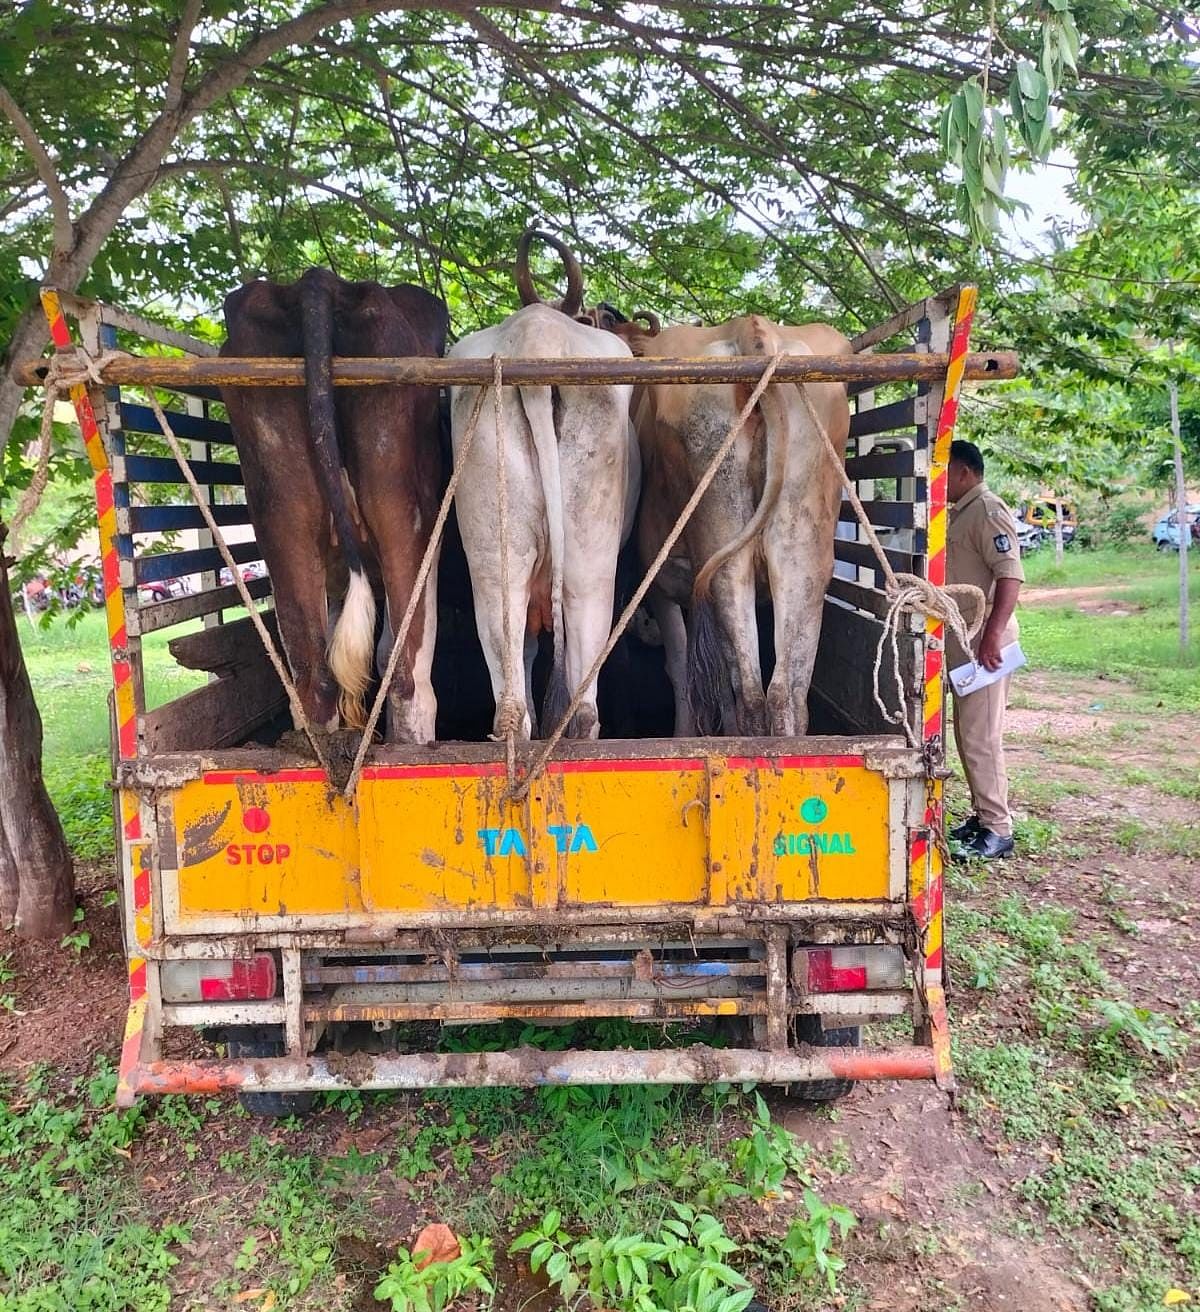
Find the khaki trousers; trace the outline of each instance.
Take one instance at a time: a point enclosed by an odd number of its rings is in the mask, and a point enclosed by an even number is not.
[[[1008,782],[1003,745],[1003,729],[1011,675],[967,696],[953,695],[953,717],[955,738],[976,813],[982,826],[1001,836],[1012,836],[1012,819],[1009,811]]]
[[[975,813],[984,827],[1003,837],[1012,837],[1008,781],[1003,744],[1003,730],[1011,676],[1006,677],[968,696],[953,695],[953,718],[955,738],[971,795]],[[1017,641],[1019,628],[1014,618],[1007,626],[1001,638],[1001,647]],[[952,665],[960,664],[965,658],[951,650],[948,654]]]

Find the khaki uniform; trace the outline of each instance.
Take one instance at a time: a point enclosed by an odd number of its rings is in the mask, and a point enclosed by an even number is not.
[[[950,509],[947,542],[947,583],[972,583],[984,592],[989,616],[997,578],[1024,580],[1014,516],[1002,500],[980,482]],[[1011,676],[1007,676],[984,689],[966,696],[954,695],[954,733],[976,813],[982,826],[1001,836],[1012,836],[1012,823],[1008,802],[1008,782],[1003,749],[1003,726]],[[947,653],[950,669],[964,663],[968,658],[952,635],[948,635]],[[1014,615],[1000,637],[1001,648],[1017,640],[1018,626]],[[977,652],[982,626],[972,645]]]

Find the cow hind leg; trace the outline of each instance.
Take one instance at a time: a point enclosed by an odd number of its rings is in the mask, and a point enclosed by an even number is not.
[[[761,736],[767,732],[766,702],[762,684],[757,624],[755,579],[749,551],[723,565],[712,584],[712,608],[716,618],[720,647],[733,688],[735,732],[747,736]],[[699,633],[706,623],[705,603],[698,601],[693,609],[693,631]],[[719,697],[724,694],[719,682],[715,687]],[[725,716],[724,731],[729,732],[730,726]],[[698,641],[695,645],[698,656],[702,646]]]
[[[511,697],[517,740],[527,741],[532,737],[533,719],[527,690],[526,648],[532,560],[514,552],[510,556],[509,595],[504,597],[497,572],[473,572],[472,579],[477,629],[489,672],[496,708],[492,735],[498,739],[504,738],[508,727],[503,713],[506,691]],[[511,687],[506,689],[504,612],[506,606],[509,614],[508,662],[512,675]]]
[[[672,687],[675,707],[674,737],[689,737],[696,732],[695,719],[689,702],[687,682],[688,666],[687,652],[688,646],[687,629],[681,608],[657,588],[652,586],[649,595],[649,603],[662,640],[666,672]]]
[[[566,634],[565,649],[566,681],[572,697],[578,691],[609,636],[613,604],[613,584],[610,576],[604,581],[594,580],[591,586],[574,593],[568,577],[564,608]],[[568,725],[565,737],[581,739],[599,738],[600,728],[597,700],[599,679],[593,679]],[[548,716],[545,728],[550,733],[557,725],[557,719],[551,722]]]
[[[767,694],[767,712],[771,734],[779,736],[804,736],[808,730],[808,695],[817,653],[823,614],[825,591],[831,572],[832,560],[813,559],[828,553],[807,550],[803,540],[777,541],[767,543],[767,557],[774,613],[776,664]]]
[[[387,742],[429,743],[435,740],[437,702],[432,682],[432,667],[436,635],[437,580],[438,569],[436,560],[427,577],[421,605],[414,616],[406,644],[406,653],[399,659],[387,696],[388,707],[386,735]],[[389,598],[377,656],[381,677],[386,668],[394,642],[394,611]],[[409,599],[405,597],[402,604],[406,609]]]

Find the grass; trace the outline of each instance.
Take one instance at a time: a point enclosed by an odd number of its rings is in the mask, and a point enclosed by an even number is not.
[[[249,1304],[287,1310],[361,1306],[354,1288],[406,1312],[426,1282],[395,1236],[398,1211],[416,1228],[436,1216],[464,1240],[463,1279],[490,1278],[499,1253],[528,1276],[531,1243],[512,1245],[523,1232],[570,1236],[569,1269],[604,1286],[606,1308],[633,1309],[653,1285],[657,1308],[737,1312],[737,1305],[708,1297],[702,1281],[671,1291],[668,1272],[698,1271],[717,1253],[725,1265],[724,1291],[766,1289],[786,1307],[814,1309],[839,1286],[842,1240],[856,1221],[846,1209],[821,1198],[803,1145],[773,1120],[763,1100],[733,1089],[615,1088],[432,1091],[424,1096],[359,1095],[305,1123],[285,1123],[265,1134],[226,1101],[168,1098],[123,1113],[110,1110],[116,1076],[103,1060],[90,1077],[63,1083],[45,1069],[0,1091],[0,1166],[6,1180],[6,1206],[0,1217],[0,1306],[9,1312],[80,1308],[117,1312]],[[608,1283],[607,1256],[646,1243],[647,1272]],[[370,1136],[369,1152],[344,1142],[353,1132]],[[750,1199],[767,1199],[770,1210],[745,1211]],[[526,1037],[559,1043],[562,1035],[543,1031]]]
[[[1160,553],[1147,542],[1085,550],[1071,547],[1065,551],[1062,567],[1056,564],[1052,547],[1040,550],[1022,558],[1028,587],[1079,587],[1112,585],[1115,595],[1125,595],[1114,590],[1130,585],[1178,585],[1178,559],[1174,553]],[[1200,571],[1193,555],[1193,590]]]
[[[1175,557],[1157,553],[1145,546],[1068,552],[1061,569],[1054,566],[1052,553],[1037,553],[1025,562],[1029,587],[1078,587],[1110,584],[1119,589],[1111,595],[1138,608],[1133,614],[1111,615],[1080,611],[1075,602],[1061,606],[1041,604],[1023,606],[1019,612],[1022,646],[1032,667],[1124,681],[1181,709],[1200,710],[1200,624],[1194,625],[1188,657],[1184,659],[1178,641],[1178,569]],[[1194,609],[1200,617],[1200,563],[1191,571],[1189,593]]]
[[[1200,1049],[1194,1030],[1130,1001],[1102,964],[1099,940],[1082,931],[1073,909],[1016,895],[989,896],[986,874],[971,882],[958,881],[959,899],[950,912],[950,948],[962,966],[957,979],[980,995],[977,1007],[959,1008],[954,1037],[956,1068],[966,1087],[964,1105],[970,1119],[990,1136],[999,1136],[1001,1156],[1014,1163],[1013,1193],[1029,1209],[1014,1221],[1018,1231],[1050,1226],[1071,1249],[1094,1285],[1092,1306],[1100,1312],[1132,1312],[1160,1307],[1168,1287],[1195,1288],[1200,1279],[1200,1227],[1196,1223],[1200,1168],[1186,1125],[1200,1108],[1200,1081],[1195,1068]],[[1018,1015],[1020,1038],[997,1041],[988,996]]]
[[[73,627],[60,619],[46,627],[28,625],[23,618],[18,621],[22,645],[43,724],[44,738],[44,773],[48,789],[63,822],[69,844],[77,858],[97,859],[113,851],[112,810],[107,784],[110,774],[109,697],[111,682],[105,615],[95,611],[84,614]],[[143,664],[148,706],[156,707],[204,683],[204,674],[177,667],[167,649],[167,639],[189,630],[183,626],[168,633],[150,634],[143,642]]]

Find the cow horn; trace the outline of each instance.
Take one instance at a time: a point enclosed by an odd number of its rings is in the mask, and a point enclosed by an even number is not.
[[[657,336],[662,330],[661,320],[654,312],[645,310],[633,312],[631,321],[646,323],[650,336]]]
[[[529,267],[529,246],[535,238],[551,246],[562,258],[567,277],[567,291],[559,307],[569,317],[574,317],[582,309],[584,291],[582,273],[579,263],[566,245],[549,233],[531,228],[523,233],[518,243],[515,277],[522,305],[544,303],[537,294]]]

